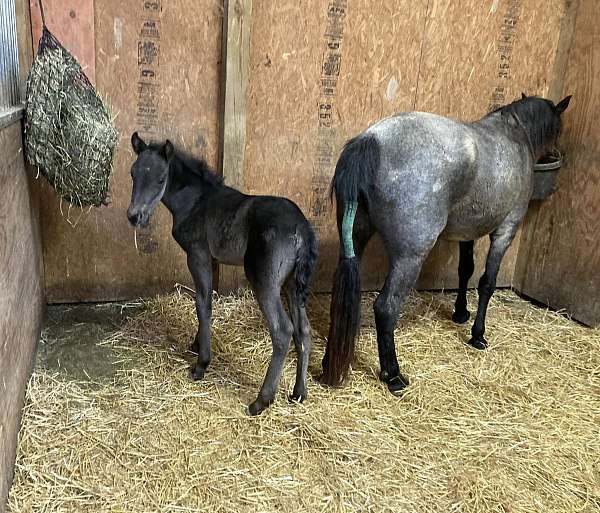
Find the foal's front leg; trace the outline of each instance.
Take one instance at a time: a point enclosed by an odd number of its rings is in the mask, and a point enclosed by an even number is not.
[[[198,354],[197,363],[191,367],[190,376],[193,380],[199,380],[203,378],[211,358],[211,341],[210,336],[212,304],[212,260],[210,254],[206,251],[198,248],[194,248],[188,251],[187,258],[187,263],[195,285],[196,291],[196,296],[195,300],[198,323],[198,330],[194,341],[190,349]]]

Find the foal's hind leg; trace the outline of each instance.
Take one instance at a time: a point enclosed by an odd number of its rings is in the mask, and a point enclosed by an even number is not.
[[[288,296],[289,310],[292,318],[293,330],[293,338],[297,355],[297,368],[295,385],[290,400],[300,402],[304,401],[307,396],[307,386],[306,382],[311,346],[310,326],[304,305],[301,305],[294,289],[294,283],[288,287]]]
[[[490,234],[490,246],[486,261],[485,271],[480,280],[478,286],[478,293],[479,297],[477,313],[471,332],[472,336],[468,343],[477,349],[485,349],[488,345],[487,341],[484,337],[485,331],[485,321],[488,304],[495,290],[497,276],[502,259],[504,255],[515,235],[520,221],[516,222],[512,221],[501,225],[498,229]]]
[[[257,399],[249,405],[249,415],[257,415],[269,406],[274,400],[283,369],[285,359],[288,352],[293,331],[293,326],[284,308],[280,295],[280,288],[276,286],[261,287],[259,284],[255,289],[257,299],[266,321],[272,340],[273,353],[269,366]]]
[[[458,271],[459,277],[459,287],[452,317],[453,321],[457,323],[462,324],[468,321],[470,314],[467,308],[467,300],[466,295],[468,282],[472,275],[474,270],[474,266],[473,251],[474,241],[459,241],[460,250]]]

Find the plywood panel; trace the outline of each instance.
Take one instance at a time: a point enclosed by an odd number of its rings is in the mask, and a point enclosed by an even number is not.
[[[128,225],[126,214],[131,192],[130,167],[134,160],[129,141],[132,131],[137,130],[146,138],[170,139],[185,149],[204,156],[212,166],[216,166],[218,142],[219,72],[221,17],[219,4],[210,0],[186,0],[178,2],[105,0],[95,2],[96,85],[100,93],[108,98],[116,115],[116,124],[121,136],[115,159],[115,169],[111,188],[112,202],[109,207],[82,212],[58,201],[48,186],[41,180],[41,195],[47,296],[53,302],[112,300],[169,291],[176,282],[189,283],[184,254],[170,236],[171,217],[161,204],[148,229],[138,231],[136,249],[133,229]]]
[[[553,76],[553,64],[557,50],[562,20],[566,13],[564,0],[512,0],[479,2],[442,0],[432,0],[429,4],[425,35],[423,40],[418,93],[415,109],[467,120],[478,119],[489,110],[518,98],[521,92],[547,97]],[[457,288],[458,247],[456,243],[439,241],[424,266],[419,282],[421,288]],[[503,260],[498,279],[498,286],[511,286],[518,251],[520,236],[519,232]],[[483,239],[476,244],[476,269],[470,285],[474,287],[483,271],[489,240]]]
[[[40,332],[43,308],[41,249],[37,211],[31,201],[27,176],[24,166],[21,142],[21,123],[17,122],[0,131],[0,233],[0,511],[3,511],[11,482],[18,432],[26,385],[29,378],[33,356]]]
[[[96,61],[94,31],[94,0],[42,0],[46,24],[49,29],[78,60],[91,82],[95,83],[95,65]],[[42,21],[39,0],[30,0],[33,47],[36,51],[42,31]]]
[[[254,8],[251,50],[251,75],[248,105],[245,186],[250,192],[288,195],[297,202],[316,226],[321,244],[321,257],[315,284],[315,290],[329,290],[338,250],[333,211],[327,200],[327,190],[342,143],[379,118],[404,110],[425,110],[466,120],[480,118],[493,104],[511,102],[522,90],[532,94],[546,94],[556,51],[561,18],[564,14],[564,0],[451,1],[447,0],[398,1],[379,4],[376,10],[369,1],[312,0],[303,4],[275,3]],[[420,288],[457,287],[457,245],[440,242],[424,267],[419,283]],[[385,273],[386,259],[378,240],[370,244],[363,268],[364,288],[378,288]],[[516,256],[517,239],[506,258],[498,281],[499,285],[510,285]],[[478,270],[481,271],[487,240],[479,244]]]
[[[344,141],[376,119],[397,111],[411,108],[416,89],[419,44],[426,7],[425,2],[384,3],[376,9],[366,0],[346,2],[342,1],[311,0],[303,3],[290,2],[265,4],[254,8],[251,47],[251,77],[248,106],[245,187],[252,193],[287,195],[298,204],[314,224],[320,240],[320,261],[315,282],[315,290],[328,290],[338,250],[333,209],[328,200],[327,191],[337,156]],[[373,244],[365,260],[364,273],[367,286],[373,286],[381,276],[381,252]]]
[[[578,320],[594,326],[600,325],[600,224],[598,220],[598,205],[600,201],[600,88],[596,82],[600,72],[600,35],[597,28],[600,22],[600,12],[594,2],[582,1],[579,5],[575,26],[574,39],[568,56],[564,90],[566,94],[573,94],[573,99],[565,115],[565,125],[562,144],[567,156],[566,164],[559,173],[557,192],[541,205],[528,244],[518,256],[525,258],[521,288],[523,293],[555,308],[564,308]]]

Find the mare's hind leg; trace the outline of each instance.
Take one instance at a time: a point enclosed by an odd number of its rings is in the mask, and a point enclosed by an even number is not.
[[[311,347],[310,324],[304,307],[296,296],[295,287],[293,283],[288,288],[288,296],[289,310],[292,318],[293,330],[293,338],[297,355],[297,364],[296,379],[292,395],[290,396],[290,400],[299,402],[303,402],[307,396],[307,385],[306,381]]]
[[[446,222],[445,217],[439,213],[426,218],[423,214],[411,216],[407,214],[406,207],[378,219],[376,228],[381,233],[390,262],[390,269],[383,288],[374,304],[374,308],[380,366],[380,379],[387,383],[390,392],[397,394],[410,383],[400,372],[395,349],[394,330],[401,312],[401,308],[417,279],[424,261],[434,245]]]
[[[396,352],[394,337],[394,330],[400,314],[401,308],[418,277],[422,265],[427,253],[423,255],[390,255],[390,269],[383,288],[375,302],[374,307],[380,368],[380,379],[387,383],[389,389],[393,394],[397,394],[409,384],[409,379],[400,373]]]
[[[495,290],[497,276],[502,259],[516,233],[520,220],[518,221],[505,221],[500,227],[490,234],[490,246],[486,261],[485,271],[480,280],[478,286],[478,293],[479,297],[477,313],[471,332],[472,336],[468,343],[477,349],[485,349],[488,344],[484,337],[485,331],[485,321],[488,304]]]
[[[453,321],[461,325],[469,320],[470,314],[467,308],[467,300],[466,295],[468,282],[474,271],[474,266],[473,251],[474,241],[459,241],[459,248],[460,246],[458,273],[459,275],[459,287],[452,317]]]

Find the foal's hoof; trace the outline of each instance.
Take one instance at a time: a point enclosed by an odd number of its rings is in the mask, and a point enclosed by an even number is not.
[[[265,410],[267,406],[263,405],[260,401],[256,400],[248,406],[247,413],[251,416],[256,416],[260,414]]]
[[[469,319],[470,315],[469,311],[466,310],[462,312],[456,312],[458,311],[453,312],[452,316],[452,320],[456,323],[458,324],[462,324],[466,323]]]
[[[488,344],[487,340],[485,339],[481,336],[477,337],[472,337],[468,342],[468,344],[475,348],[479,350],[484,350],[487,348]]]
[[[205,374],[205,369],[202,369],[196,366],[192,366],[190,369],[189,374],[189,378],[194,381],[199,381],[203,379]]]

